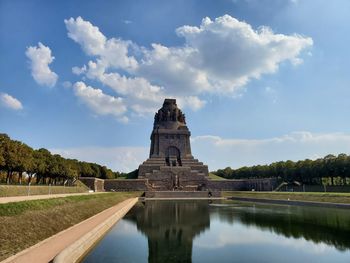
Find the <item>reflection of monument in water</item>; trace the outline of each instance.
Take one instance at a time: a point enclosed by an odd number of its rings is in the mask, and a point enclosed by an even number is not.
[[[207,201],[196,201],[190,202],[182,201],[166,202],[148,201],[142,204],[137,204],[133,209],[134,211],[125,216],[125,220],[132,220],[137,224],[137,228],[148,237],[149,255],[149,262],[191,262],[193,241],[194,237],[198,235],[210,226],[210,221]]]
[[[207,185],[208,171],[208,167],[193,157],[191,153],[190,138],[190,132],[186,124],[185,116],[177,106],[175,99],[165,99],[162,108],[155,114],[153,130],[151,136],[150,156],[144,163],[139,166],[139,171],[138,178],[143,178],[148,179],[149,185],[149,190],[199,190]]]

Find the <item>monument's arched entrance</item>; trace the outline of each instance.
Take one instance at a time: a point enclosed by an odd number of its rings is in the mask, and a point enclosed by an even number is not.
[[[169,146],[166,152],[166,162],[167,166],[182,166],[181,159],[181,155],[180,151],[177,147],[173,146]]]

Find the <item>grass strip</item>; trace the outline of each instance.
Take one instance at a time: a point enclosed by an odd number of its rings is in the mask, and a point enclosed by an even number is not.
[[[320,202],[339,203],[343,203],[350,204],[350,193],[330,193],[308,192],[260,192],[238,191],[232,191],[230,192],[222,192],[222,197],[229,197],[233,196],[237,197],[256,198],[266,199],[279,200],[286,200],[305,201]]]
[[[214,180],[225,180],[227,179],[216,175],[212,173],[209,173],[208,177],[209,175],[209,179]]]
[[[51,199],[26,201],[13,203],[0,204],[0,261],[25,249],[53,235],[78,223],[128,198],[141,195],[136,192],[124,192],[122,193],[107,193],[79,196],[72,196],[68,197]]]

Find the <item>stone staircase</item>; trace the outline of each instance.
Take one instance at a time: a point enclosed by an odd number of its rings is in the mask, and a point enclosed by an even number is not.
[[[150,158],[143,162],[144,163],[140,166],[140,170],[144,171],[145,177],[146,177],[155,171],[159,171],[161,167],[169,167],[166,163],[165,158],[156,158],[152,157],[154,158]],[[191,171],[198,171],[199,173],[203,173],[206,176],[208,176],[208,167],[201,162],[198,161],[198,159],[190,158],[185,158],[181,159],[182,166],[171,166],[172,168],[185,167],[190,167]],[[141,178],[143,177],[138,177]]]
[[[192,158],[185,158],[181,159],[181,165],[177,166],[167,166],[165,158],[154,158],[154,157],[146,160],[139,168],[139,174],[142,174],[144,176],[139,176],[139,179],[148,179],[148,186],[149,191],[157,191],[174,190],[193,191],[198,190],[206,185],[207,180],[208,176],[208,167],[201,162],[196,159]]]

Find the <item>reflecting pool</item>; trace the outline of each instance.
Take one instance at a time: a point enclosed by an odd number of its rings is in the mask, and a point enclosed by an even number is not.
[[[116,224],[112,229],[83,260],[83,262],[194,262],[254,262],[265,263],[281,262],[285,263],[292,262],[345,262],[350,263],[350,211],[345,209],[337,209],[313,207],[270,205],[229,201],[210,202],[206,201],[147,201],[136,204],[121,221]]]

